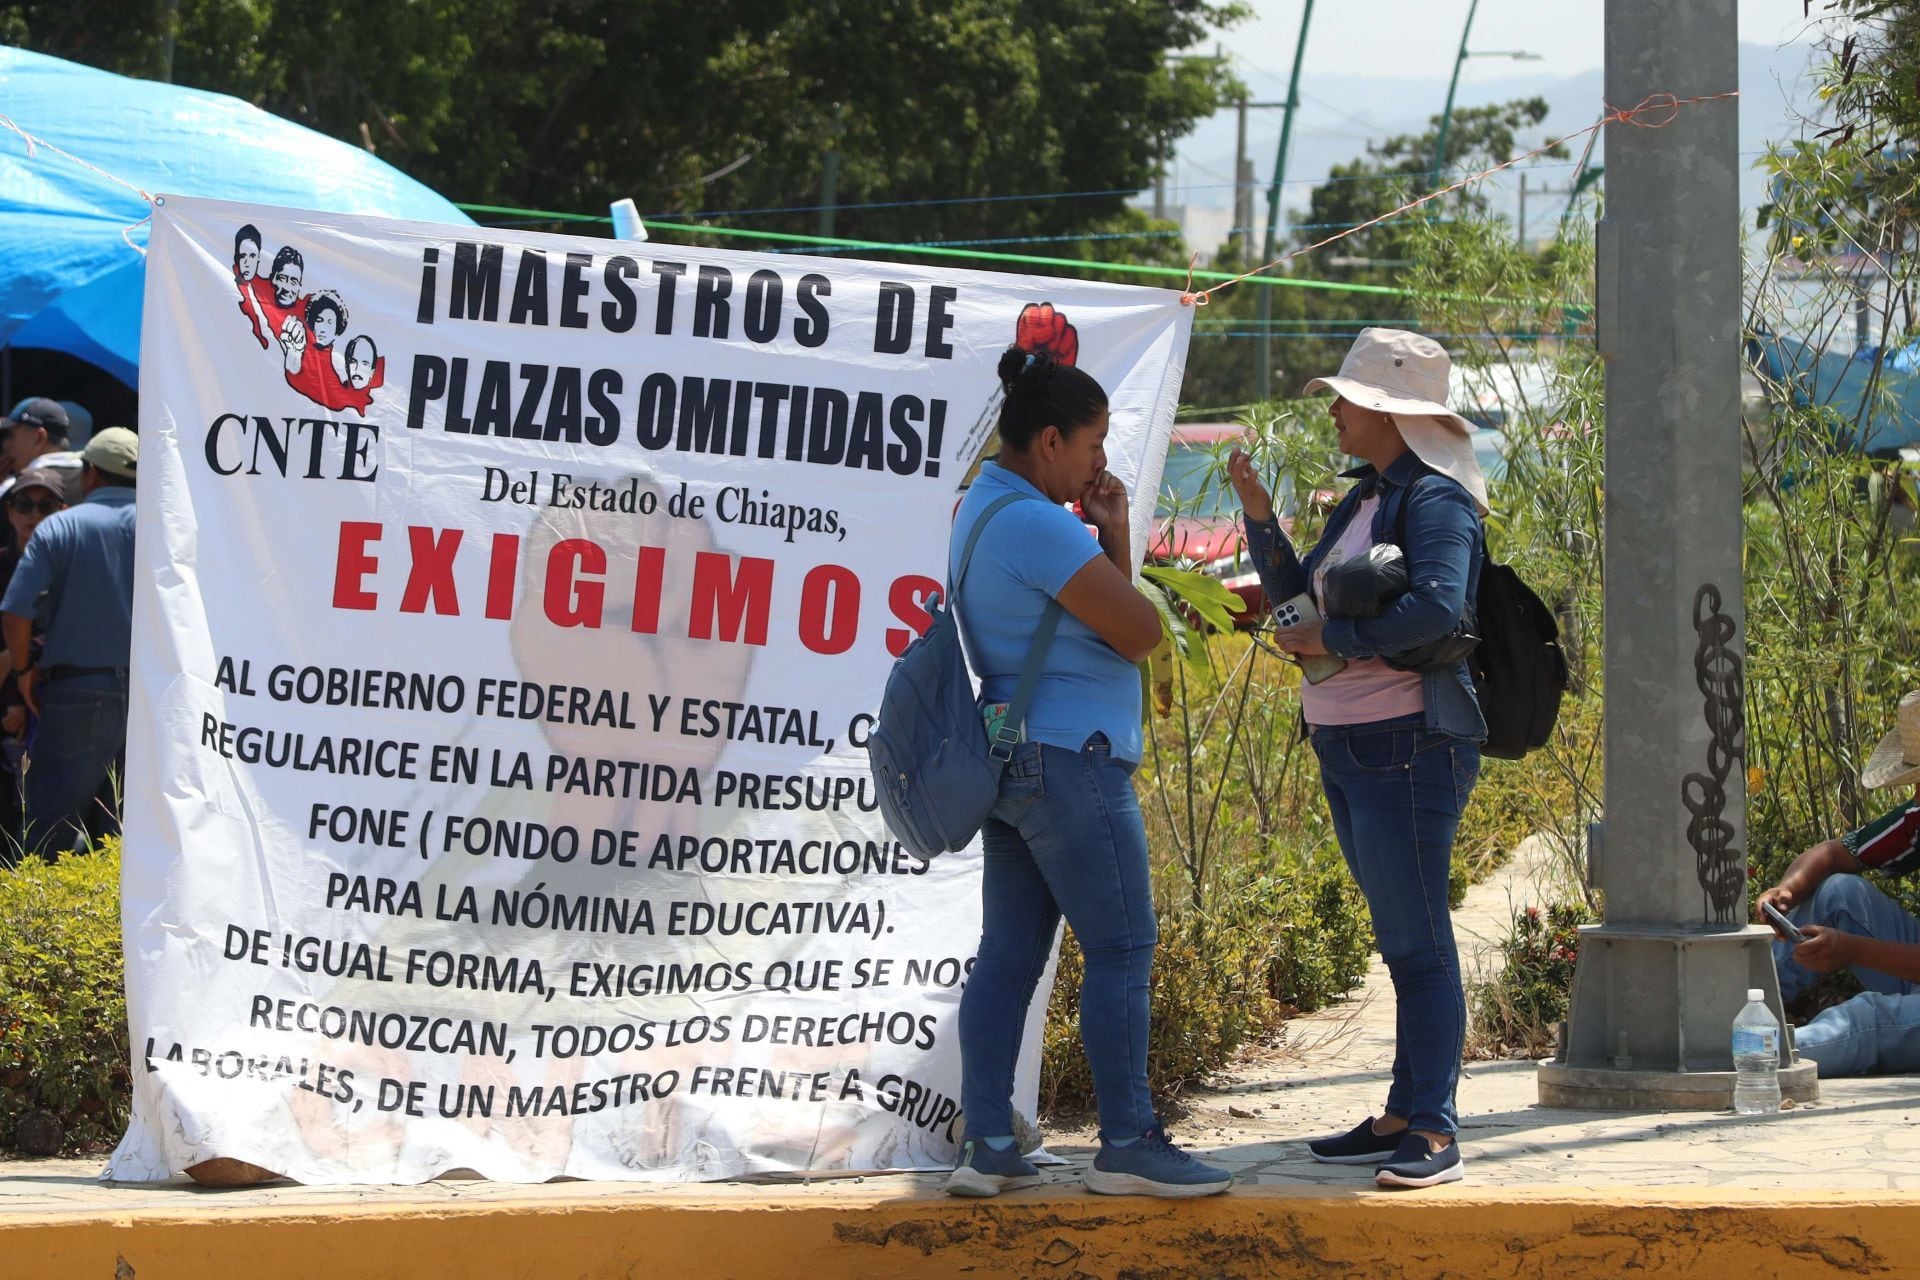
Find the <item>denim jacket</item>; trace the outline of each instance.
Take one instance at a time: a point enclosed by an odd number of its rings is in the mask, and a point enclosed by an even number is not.
[[[1378,474],[1370,464],[1342,474],[1357,481],[1331,513],[1319,542],[1302,560],[1275,519],[1244,521],[1249,553],[1271,605],[1310,590],[1314,569],[1338,540],[1360,504],[1378,490],[1380,499],[1373,516],[1372,541],[1393,542],[1399,510],[1406,508],[1406,558],[1410,583],[1407,593],[1388,603],[1376,619],[1335,618],[1326,620],[1322,638],[1329,653],[1355,660],[1405,651],[1441,638],[1456,625],[1467,600],[1477,598],[1484,530],[1470,494],[1456,482],[1427,465],[1410,450]],[[1476,741],[1484,740],[1486,731],[1469,668],[1464,661],[1452,667],[1422,673],[1426,729]]]

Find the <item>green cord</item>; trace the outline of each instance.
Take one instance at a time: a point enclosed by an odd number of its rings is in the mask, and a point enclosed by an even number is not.
[[[1015,264],[1116,272],[1188,280],[1186,269],[1170,267],[1017,254],[970,249],[836,238],[749,229],[644,221],[647,230],[702,235],[742,237],[765,241],[903,254],[1000,262]],[[1407,297],[1413,292],[1397,287],[1255,275],[1240,281],[1275,287],[1289,287]],[[611,225],[611,217],[475,204],[457,204],[463,211],[555,221]],[[1227,281],[1237,278],[1230,273],[1195,270],[1190,277],[1196,281]]]

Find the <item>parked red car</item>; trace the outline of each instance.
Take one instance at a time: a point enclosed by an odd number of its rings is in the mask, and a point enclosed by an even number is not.
[[[1223,474],[1222,462],[1234,443],[1247,434],[1246,426],[1230,423],[1176,424],[1162,476],[1156,530],[1148,555],[1155,562],[1199,569],[1218,578],[1242,600],[1243,608],[1235,620],[1248,626],[1265,615],[1266,606],[1259,578],[1246,558],[1239,504]],[[1291,521],[1283,514],[1283,528]]]

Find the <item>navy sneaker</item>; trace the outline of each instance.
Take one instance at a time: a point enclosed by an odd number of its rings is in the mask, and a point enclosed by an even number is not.
[[[1162,1127],[1155,1126],[1130,1145],[1114,1146],[1102,1138],[1100,1149],[1084,1177],[1088,1191],[1108,1195],[1144,1195],[1168,1198],[1184,1198],[1210,1195],[1225,1191],[1234,1182],[1232,1172],[1203,1163],[1173,1145]]]
[[[1378,1164],[1392,1157],[1407,1131],[1403,1129],[1385,1135],[1374,1132],[1374,1117],[1369,1117],[1345,1134],[1312,1140],[1307,1144],[1310,1156],[1319,1163],[1346,1165]]]
[[[1409,1132],[1402,1135],[1402,1141],[1393,1154],[1393,1158],[1376,1172],[1375,1181],[1380,1187],[1419,1188],[1462,1180],[1464,1174],[1464,1162],[1457,1138],[1438,1152],[1433,1151],[1425,1137]]]
[[[1029,1163],[1013,1148],[998,1152],[983,1141],[969,1138],[964,1144],[959,1163],[948,1179],[945,1189],[951,1195],[980,1198],[993,1197],[1005,1190],[1013,1190],[1036,1185],[1042,1181],[1038,1169]]]

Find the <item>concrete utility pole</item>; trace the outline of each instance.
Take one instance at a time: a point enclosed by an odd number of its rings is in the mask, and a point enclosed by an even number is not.
[[[1156,139],[1156,149],[1152,217],[1157,221],[1166,220],[1168,210],[1166,184],[1168,160],[1168,150],[1166,137],[1163,133]]]
[[[1235,170],[1236,180],[1233,242],[1241,259],[1250,258],[1253,243],[1255,178],[1253,164],[1247,153],[1248,112],[1252,110],[1283,109],[1288,105],[1284,102],[1257,102],[1241,98],[1237,104],[1237,140]]]
[[[1534,197],[1551,197],[1573,194],[1573,188],[1556,188],[1549,186],[1537,186],[1530,183],[1527,174],[1523,171],[1520,177],[1520,184],[1516,235],[1518,248],[1526,250],[1529,243],[1528,234],[1530,223],[1528,209],[1529,201]]]
[[[160,78],[162,83],[171,83],[173,78],[177,35],[179,23],[178,16],[179,0],[165,0],[162,17],[162,74]]]
[[[1245,258],[1243,250],[1252,243],[1250,228],[1252,213],[1251,166],[1247,153],[1247,140],[1249,101],[1243,95],[1237,102],[1237,123],[1234,177],[1233,230],[1230,237],[1237,258]]]
[[[1769,930],[1747,924],[1740,407],[1739,390],[1741,275],[1738,217],[1737,99],[1681,106],[1668,128],[1607,125],[1607,203],[1598,238],[1599,337],[1606,364],[1605,651],[1605,830],[1595,850],[1606,921],[1583,929],[1564,1056],[1539,1068],[1539,1096],[1545,1105],[1606,1108],[1731,1105],[1730,1027],[1751,986],[1763,989],[1777,1017],[1781,1012]],[[1683,98],[1730,91],[1738,85],[1736,0],[1607,0],[1604,96],[1612,104],[1633,104],[1662,91]],[[1804,1101],[1818,1092],[1813,1063],[1790,1064],[1783,1037],[1782,1093]]]
[[[818,213],[818,236],[831,239],[835,234],[839,178],[841,166],[840,140],[844,133],[846,107],[842,104],[836,106],[830,144],[823,158],[820,202]]]

